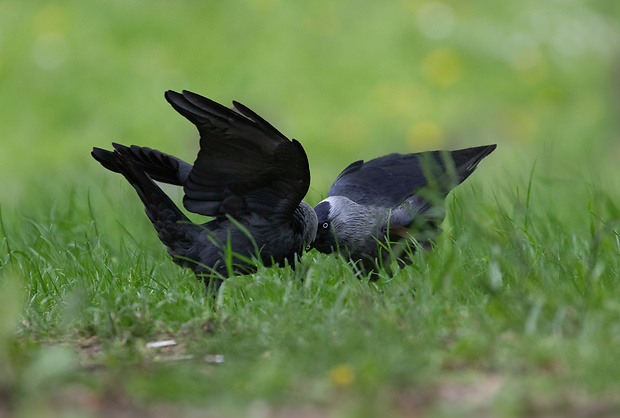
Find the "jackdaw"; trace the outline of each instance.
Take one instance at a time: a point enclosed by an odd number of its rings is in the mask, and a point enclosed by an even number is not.
[[[129,147],[113,143],[113,152],[94,147],[92,156],[106,168],[123,175],[136,190],[160,238],[177,264],[190,269],[209,286],[217,288],[223,279],[233,274],[245,274],[255,271],[255,259],[267,265],[288,263],[294,265],[295,258],[309,245],[324,253],[341,250],[354,262],[360,261],[363,268],[371,270],[381,261],[388,260],[388,247],[394,243],[406,242],[412,230],[436,232],[443,217],[443,200],[450,190],[469,176],[479,161],[495,149],[495,145],[452,151],[438,151],[414,154],[392,154],[366,162],[358,161],[351,164],[337,177],[326,199],[313,208],[302,200],[309,188],[310,176],[307,157],[300,143],[287,138],[254,112],[235,101],[231,109],[193,93],[168,91],[164,95],[173,108],[195,125],[200,133],[200,149],[193,165],[157,150],[133,145]],[[188,211],[215,218],[202,225],[193,224],[169,198],[154,181],[182,186],[184,190],[183,204]]]
[[[339,252],[349,259],[357,263],[361,270],[373,272],[379,266],[389,267],[392,254],[404,253],[403,257],[398,259],[399,264],[409,263],[408,255],[415,252],[417,244],[427,248],[439,230],[439,225],[445,216],[444,199],[451,190],[466,179],[475,169],[480,161],[495,149],[496,144],[452,151],[437,151],[407,154],[391,154],[365,162],[361,160],[351,164],[341,172],[329,190],[328,196],[315,207],[318,223],[318,231],[312,246],[323,253]]]
[[[193,166],[175,157],[150,148],[113,144],[114,152],[94,147],[91,155],[106,168],[123,175],[136,190],[160,238],[177,264],[189,268],[210,287],[218,288],[222,279],[232,274],[246,274],[254,271],[256,258],[266,265],[292,263],[294,257],[313,241],[317,230],[317,219],[313,208],[302,200],[309,188],[310,176],[307,157],[300,143],[295,140],[290,140],[254,112],[236,101],[232,110],[199,95],[186,91],[180,93],[166,91],[165,97],[172,107],[196,126],[200,134],[200,149]],[[153,180],[180,186],[184,189],[183,204],[188,211],[216,218],[201,225],[192,223]]]

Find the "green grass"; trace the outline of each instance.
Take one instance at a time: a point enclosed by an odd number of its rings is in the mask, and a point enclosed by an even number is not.
[[[510,416],[618,414],[620,386],[620,181],[615,63],[620,36],[615,3],[574,1],[565,7],[529,3],[447,2],[454,24],[443,39],[422,23],[447,10],[417,2],[287,2],[257,0],[233,3],[180,3],[173,8],[164,2],[48,3],[0,3],[0,254],[0,416],[180,415],[249,416],[299,415],[372,416],[487,414]],[[181,270],[167,256],[131,187],[120,176],[104,171],[89,155],[91,147],[117,142],[155,147],[192,161],[198,138],[190,125],[164,102],[163,90],[192,89],[224,103],[239,99],[303,144],[309,156],[313,182],[306,201],[316,205],[340,170],[353,160],[390,153],[499,143],[498,148],[446,201],[447,217],[435,250],[417,254],[412,265],[374,283],[356,276],[347,262],[310,251],[296,268],[260,268],[256,274],[229,279],[213,299],[189,271]],[[175,338],[177,346],[148,349],[146,342]],[[179,203],[180,191],[166,188]]]
[[[206,295],[203,288],[189,272],[178,269],[166,256],[130,189],[106,198],[77,186],[73,199],[59,205],[55,191],[37,191],[37,202],[24,202],[25,210],[3,211],[3,324],[20,324],[15,337],[9,326],[2,331],[4,348],[2,389],[7,400],[31,414],[31,407],[45,409],[59,396],[61,406],[83,407],[72,392],[142,409],[170,403],[222,412],[248,413],[260,399],[266,408],[303,408],[346,415],[375,414],[385,410],[398,414],[408,407],[436,411],[481,401],[484,408],[516,415],[549,408],[553,411],[615,402],[620,366],[612,359],[619,345],[619,251],[617,228],[618,210],[610,202],[589,200],[586,186],[577,194],[566,188],[558,200],[568,202],[570,196],[580,202],[575,211],[555,213],[543,204],[545,196],[534,172],[530,194],[510,191],[498,195],[472,179],[447,199],[448,218],[435,251],[416,255],[414,265],[376,283],[358,280],[344,261],[312,252],[304,256],[296,272],[288,268],[261,268],[258,274],[228,279],[215,301]],[[147,349],[145,342],[174,337],[180,344],[172,349]],[[223,364],[205,362],[206,355],[224,355]],[[120,209],[126,200],[135,203],[125,213]],[[109,178],[102,182],[112,189],[118,180]]]

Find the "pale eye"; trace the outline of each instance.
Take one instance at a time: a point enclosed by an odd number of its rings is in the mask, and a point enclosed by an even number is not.
[[[322,225],[323,229],[327,229],[329,228],[329,224],[328,222],[324,222]]]

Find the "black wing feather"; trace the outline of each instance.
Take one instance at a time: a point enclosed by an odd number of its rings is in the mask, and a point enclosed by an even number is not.
[[[241,104],[234,102],[234,107],[230,109],[199,95],[186,91],[179,93],[168,91],[165,96],[168,102],[181,114],[197,126],[200,134],[200,150],[184,187],[184,205],[190,211],[209,216],[222,217],[228,214],[239,220],[254,214],[275,221],[291,221],[293,213],[307,192],[310,182],[308,160],[301,144],[294,140],[290,140],[257,114]]]
[[[408,154],[391,154],[365,162],[361,161],[356,161],[343,170],[337,178],[330,189],[328,196],[344,196],[360,204],[387,207],[393,207],[401,203],[419,189],[432,186],[435,190],[445,197],[453,187],[462,182],[474,171],[478,163],[495,149],[497,145],[490,145],[453,151],[436,151]]]
[[[120,156],[137,164],[154,180],[174,185],[183,186],[187,180],[187,178],[192,168],[192,165],[176,157],[147,147],[143,147],[132,145],[128,147],[117,143],[112,143],[114,148]]]

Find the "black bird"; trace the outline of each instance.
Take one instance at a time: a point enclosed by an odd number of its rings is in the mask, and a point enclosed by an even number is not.
[[[480,161],[495,149],[496,144],[452,151],[437,151],[407,154],[391,154],[365,162],[361,160],[351,164],[341,172],[331,187],[327,198],[314,207],[318,219],[318,232],[312,246],[324,254],[339,251],[347,258],[360,263],[360,268],[370,272],[380,265],[388,267],[393,253],[405,252],[405,256],[399,260],[400,264],[409,262],[407,255],[415,252],[416,242],[426,248],[439,230],[439,225],[445,216],[444,199],[451,190],[466,179],[475,169]]]
[[[315,209],[302,200],[309,188],[310,175],[307,157],[300,143],[287,138],[254,112],[235,101],[232,110],[194,93],[168,91],[164,95],[173,108],[195,125],[200,133],[200,149],[193,166],[173,156],[145,147],[113,144],[114,152],[94,147],[92,154],[105,168],[122,174],[136,190],[160,238],[177,264],[190,269],[209,286],[217,288],[222,279],[234,274],[245,274],[254,271],[256,258],[266,265],[290,263],[309,245],[326,254],[338,250],[354,261],[361,261],[362,267],[370,270],[389,259],[386,247],[398,242],[409,244],[410,231],[436,230],[443,217],[443,200],[450,190],[471,175],[479,161],[495,149],[495,145],[452,151],[438,151],[414,154],[392,154],[366,162],[358,161],[351,164],[339,175],[329,191],[328,198],[318,204]],[[183,204],[188,211],[216,218],[202,225],[193,224],[153,180],[184,187]]]
[[[114,152],[94,147],[91,155],[106,168],[123,175],[135,189],[145,206],[145,210],[174,261],[181,266],[191,268],[209,287],[218,288],[222,279],[233,274],[253,272],[256,258],[266,265],[292,263],[295,256],[314,240],[317,228],[316,216],[311,206],[302,200],[309,188],[310,176],[307,157],[300,143],[287,138],[262,118],[240,103],[233,102],[234,107],[230,109],[199,95],[186,91],[179,93],[168,91],[164,96],[174,109],[197,126],[200,136],[200,149],[193,166],[175,157],[150,148],[113,144]],[[188,211],[216,218],[202,225],[194,224],[186,217],[153,180],[184,187],[183,204]]]

